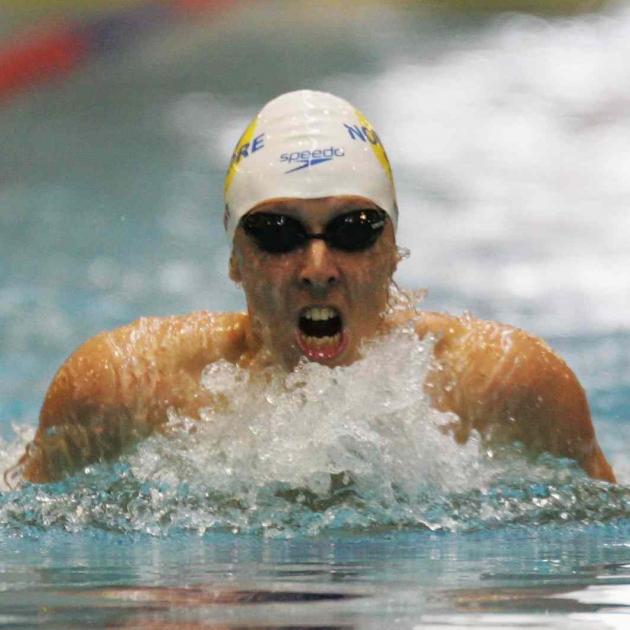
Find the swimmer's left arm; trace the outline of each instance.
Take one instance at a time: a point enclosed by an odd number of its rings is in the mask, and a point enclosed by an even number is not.
[[[521,441],[530,449],[538,452],[547,451],[555,455],[575,459],[590,476],[615,483],[615,476],[597,441],[586,394],[577,377],[567,364],[542,341],[523,332],[514,330],[515,346],[508,354],[507,362],[513,364],[513,373],[506,376],[505,382],[499,388],[514,396],[514,414],[507,420],[518,423],[517,433]]]
[[[427,314],[424,328],[438,337],[435,350],[438,367],[428,379],[427,388],[437,408],[455,412],[461,420],[453,432],[457,440],[464,442],[474,428],[490,443],[522,442],[531,452],[547,451],[555,455],[575,459],[590,476],[615,482],[614,474],[597,442],[585,393],[577,378],[565,362],[541,340],[518,329],[492,322]]]

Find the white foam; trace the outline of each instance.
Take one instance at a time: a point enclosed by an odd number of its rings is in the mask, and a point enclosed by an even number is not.
[[[429,487],[446,491],[481,486],[489,476],[489,469],[483,467],[478,440],[474,437],[463,447],[442,431],[453,416],[432,409],[422,386],[432,357],[432,341],[420,341],[412,330],[401,330],[371,344],[363,359],[347,367],[331,369],[315,363],[302,363],[295,372],[288,374],[273,369],[254,376],[225,361],[207,366],[201,382],[206,389],[229,401],[223,410],[204,410],[201,422],[193,422],[173,412],[171,416],[172,437],[148,440],[132,459],[133,472],[139,479],[162,480],[168,483],[200,483],[230,496],[247,497],[251,489],[275,482],[323,496],[331,491],[331,475],[345,475],[360,491],[385,502],[394,501],[396,492],[412,497]]]
[[[16,464],[21,456],[24,452],[27,445],[33,438],[35,433],[34,427],[28,425],[18,424],[14,422],[11,427],[16,438],[9,441],[0,438],[0,491],[6,491],[10,489],[6,482],[4,473]]]

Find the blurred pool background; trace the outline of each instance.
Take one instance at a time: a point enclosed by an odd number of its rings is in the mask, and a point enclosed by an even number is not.
[[[425,307],[503,320],[541,335],[566,358],[586,387],[600,441],[621,479],[619,506],[628,506],[630,413],[630,6],[623,2],[341,2],[253,2],[190,0],[167,2],[63,2],[0,3],[0,432],[10,446],[15,431],[34,426],[47,383],[68,353],[89,336],[142,316],[243,308],[242,294],[226,277],[228,250],[221,225],[223,173],[232,147],[244,125],[266,100],[284,91],[306,87],[333,91],[358,105],[380,131],[394,169],[401,208],[400,243],[412,251],[397,275],[401,287],[429,289]],[[245,627],[313,625],[372,627],[442,626],[625,627],[630,553],[627,517],[599,524],[596,516],[572,526],[527,524],[524,530],[482,528],[479,533],[341,535],[288,542],[224,535],[207,542],[205,538],[132,539],[92,528],[73,534],[4,523],[0,625],[111,623],[105,597],[118,623],[129,613],[132,627],[158,627],[156,623],[229,624]],[[206,590],[191,592],[188,583],[216,585],[218,580],[250,594],[260,590],[256,614],[213,600]],[[5,493],[5,500],[28,504],[30,495]],[[145,601],[149,623],[137,616],[140,601]],[[183,591],[146,589],[178,585]]]

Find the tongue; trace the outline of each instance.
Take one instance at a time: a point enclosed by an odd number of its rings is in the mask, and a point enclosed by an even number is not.
[[[347,344],[347,336],[343,331],[332,336],[321,337],[309,336],[298,330],[297,338],[298,344],[302,352],[306,358],[312,361],[328,361],[334,359],[342,353]]]

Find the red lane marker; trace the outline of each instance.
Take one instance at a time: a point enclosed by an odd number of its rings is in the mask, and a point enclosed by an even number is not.
[[[98,39],[98,27],[95,32],[93,26],[99,26],[99,20],[65,25],[45,25],[37,31],[25,33],[0,48],[0,100],[13,93],[51,79],[68,75],[83,63],[98,53],[94,46]],[[218,10],[234,3],[234,0],[162,0],[153,2],[148,1],[143,4],[147,7],[163,7],[177,19],[184,18],[188,15]],[[126,15],[132,16],[138,8],[119,12],[119,25],[124,35],[125,19]],[[116,32],[110,35],[115,38]]]
[[[88,54],[88,43],[77,33],[65,26],[55,26],[51,30],[35,36],[31,33],[13,41],[5,50],[0,50],[0,98],[29,85],[50,79],[56,76],[67,74],[76,68]]]

